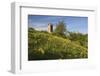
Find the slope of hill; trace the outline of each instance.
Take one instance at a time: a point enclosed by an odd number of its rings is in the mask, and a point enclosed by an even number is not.
[[[28,33],[28,59],[31,60],[45,60],[50,59],[48,60],[53,59],[70,59],[83,58],[87,58],[87,48],[84,47],[75,43],[68,39],[53,35],[51,33],[36,31],[34,29],[30,29]]]

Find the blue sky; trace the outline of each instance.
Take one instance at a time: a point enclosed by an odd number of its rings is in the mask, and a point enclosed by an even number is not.
[[[31,27],[35,28],[37,30],[43,30],[47,31],[48,27],[48,23],[52,23],[55,30],[56,26],[56,24],[60,21],[64,21],[64,22],[66,26],[68,31],[74,32],[87,33],[88,33],[88,17],[84,17],[74,16],[53,16],[47,15],[49,16],[45,15],[28,15],[28,26]]]

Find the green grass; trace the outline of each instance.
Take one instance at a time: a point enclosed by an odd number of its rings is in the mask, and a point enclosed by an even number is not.
[[[78,44],[77,44],[69,39],[67,38],[60,37],[50,33],[37,31],[31,29],[30,31],[29,29],[28,36],[28,59],[31,60],[43,60],[58,59],[73,59],[82,58],[86,58],[88,57],[88,53],[87,48],[84,47]]]

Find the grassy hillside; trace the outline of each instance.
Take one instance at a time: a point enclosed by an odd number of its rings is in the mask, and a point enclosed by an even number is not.
[[[45,60],[50,59],[48,60],[53,59],[68,59],[83,58],[87,58],[87,53],[88,55],[87,51],[87,48],[84,47],[78,44],[77,44],[70,40],[70,39],[57,36],[50,33],[45,32],[35,31],[35,30],[31,28],[30,30],[29,28],[28,35],[28,59],[31,60]]]

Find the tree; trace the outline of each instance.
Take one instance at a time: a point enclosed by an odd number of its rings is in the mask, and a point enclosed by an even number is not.
[[[84,34],[80,33],[69,32],[69,34],[70,34],[68,38],[72,41],[79,44],[84,47],[87,48],[88,48],[88,34]]]
[[[30,27],[28,27],[28,32],[34,32],[36,30],[34,28]]]
[[[55,31],[57,33],[61,35],[64,35],[67,30],[65,25],[64,21],[59,21],[59,23],[58,23],[56,28]]]

